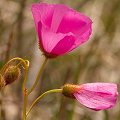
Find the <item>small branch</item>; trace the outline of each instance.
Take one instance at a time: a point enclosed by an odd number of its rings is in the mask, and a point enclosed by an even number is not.
[[[55,92],[62,92],[62,89],[52,89],[54,90],[50,90],[44,93],[37,98],[30,107],[27,112],[26,115],[27,116],[31,110],[38,100],[42,98],[44,95]]]

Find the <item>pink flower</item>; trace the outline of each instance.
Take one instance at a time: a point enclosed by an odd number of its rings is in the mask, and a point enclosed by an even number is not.
[[[108,83],[86,83],[88,84],[79,85],[67,84],[62,87],[63,91],[62,92],[63,95],[69,98],[75,98],[82,104],[88,108],[90,108],[90,109],[98,111],[104,109],[108,109],[116,105],[116,101],[118,98],[117,86],[116,84]]]
[[[51,58],[53,58],[64,54],[71,51],[83,43],[87,41],[88,41],[89,37],[91,34],[92,30],[91,26],[92,22],[90,18],[64,5],[56,4],[52,4],[48,5],[47,3],[42,3],[38,4],[35,4],[31,6],[31,8],[33,15],[37,32],[39,40],[39,44],[40,48],[46,57]]]

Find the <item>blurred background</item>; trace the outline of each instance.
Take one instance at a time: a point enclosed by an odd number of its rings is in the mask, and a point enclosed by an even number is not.
[[[114,83],[118,85],[118,92],[120,92],[120,41],[120,0],[42,0],[0,0],[0,69],[9,60],[14,57],[20,57],[24,59],[28,59],[30,61],[29,78],[28,76],[27,89],[29,90],[33,84],[35,80],[39,70],[43,62],[44,58],[41,53],[38,46],[38,40],[34,23],[33,17],[31,11],[31,5],[42,2],[50,3],[55,4],[62,4],[66,5],[91,18],[93,22],[93,29],[92,34],[89,41],[83,44],[73,51],[57,58],[48,61],[37,86],[34,90],[30,95],[28,99],[28,106],[41,94],[46,91],[52,89],[59,88],[66,83],[83,84],[90,82],[105,82]],[[30,113],[27,118],[27,120],[120,120],[120,99],[117,100],[117,105],[111,109],[105,110],[97,111],[90,110],[82,105],[76,100],[71,100],[65,99],[58,93],[52,93],[45,96],[35,105]],[[0,97],[3,101],[4,113],[4,120],[21,120],[22,116],[23,95],[22,90],[22,84],[24,77],[24,71],[25,70],[21,69],[22,75],[20,79],[12,84],[5,87],[3,99],[2,98],[0,93]]]

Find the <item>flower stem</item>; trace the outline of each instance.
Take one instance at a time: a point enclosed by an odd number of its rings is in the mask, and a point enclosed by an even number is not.
[[[0,71],[0,72],[3,76],[5,69],[6,71],[7,65],[8,67],[10,63],[15,61],[16,60],[20,60],[22,64],[22,61],[26,67],[26,60],[24,60],[21,58],[15,57],[17,58],[14,58],[10,60],[4,65]]]
[[[26,93],[26,89],[25,88],[24,95],[24,103],[23,116],[23,120],[26,120],[26,113],[27,101],[27,97],[28,97]]]
[[[30,64],[28,60],[24,60],[21,58],[15,57],[17,58],[14,58],[8,61],[3,67],[0,71],[1,75],[3,75],[6,69],[9,65],[10,63],[15,61],[16,60],[20,60],[20,63],[15,67],[17,68],[18,67],[23,63],[24,63],[25,69],[25,77],[23,83],[23,87],[22,88],[24,95],[24,103],[23,116],[23,120],[26,120],[26,114],[27,100],[27,96],[28,98],[25,86],[27,79],[29,66]]]
[[[23,94],[26,90],[25,85],[27,80],[28,74],[29,64],[28,62],[28,65],[25,65],[25,75],[22,88],[23,92]]]
[[[44,61],[44,62],[39,72],[36,80],[34,84],[31,89],[27,92],[27,95],[29,95],[33,90],[36,86],[40,77],[41,74],[48,59],[46,58]]]
[[[25,86],[27,79],[29,66],[30,64],[28,60],[24,60],[21,58],[15,57],[17,58],[14,58],[8,61],[3,67],[0,71],[1,75],[3,75],[6,69],[9,65],[10,63],[15,61],[16,60],[20,60],[21,61],[17,66],[18,68],[20,64],[21,65],[23,62],[25,66],[25,76],[22,89],[23,89],[23,94],[25,90]]]
[[[17,64],[19,65],[16,65],[16,69],[24,62],[20,61],[21,62]]]
[[[45,92],[36,99],[30,107],[26,113],[26,117],[27,116],[33,107],[39,99],[40,99],[45,95],[49,93],[58,92],[62,92],[62,89],[52,89],[54,90],[50,90]]]

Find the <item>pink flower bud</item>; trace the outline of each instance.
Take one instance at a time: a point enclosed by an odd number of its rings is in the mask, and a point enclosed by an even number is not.
[[[71,51],[80,45],[87,41],[88,41],[92,31],[92,20],[88,17],[72,9],[67,6],[58,4],[52,4],[48,5],[47,3],[41,3],[39,4],[35,4],[31,6],[32,13],[34,18],[36,28],[39,40],[39,44],[40,48],[44,55],[48,58],[54,58],[58,56],[62,55]]]
[[[116,105],[116,101],[118,98],[117,86],[116,84],[108,83],[88,83],[86,84],[81,85],[77,85],[67,84],[62,87],[63,92],[62,90],[62,93],[63,95],[69,98],[75,98],[82,104],[88,108],[94,110],[98,111],[104,109],[108,109]]]
[[[15,81],[19,79],[21,74],[20,69],[18,66],[16,69],[16,66],[9,66],[6,70],[4,74],[4,78],[6,82],[6,86],[8,84],[10,84]]]
[[[0,91],[5,87],[6,83],[2,75],[0,73]]]

